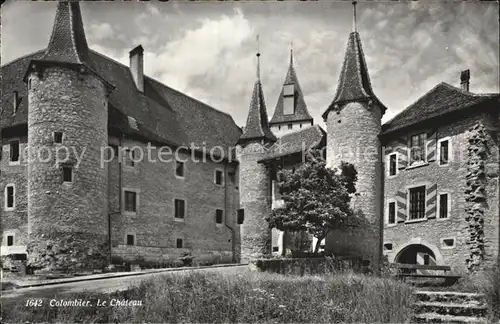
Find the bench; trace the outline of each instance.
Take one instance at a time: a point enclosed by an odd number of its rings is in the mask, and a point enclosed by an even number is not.
[[[432,265],[410,264],[406,264],[394,263],[389,266],[398,269],[397,277],[404,280],[406,278],[441,278],[445,279],[445,283],[450,285],[456,282],[461,276],[457,275],[449,274],[446,272],[451,271],[451,266],[439,265]],[[443,271],[445,274],[432,273],[434,274],[422,273],[416,273],[416,270],[435,271]]]

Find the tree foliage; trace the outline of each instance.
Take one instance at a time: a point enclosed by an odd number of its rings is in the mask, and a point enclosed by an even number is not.
[[[276,209],[266,218],[270,227],[289,232],[304,231],[319,239],[314,252],[318,251],[319,244],[327,235],[329,231],[349,227],[356,225],[354,213],[350,206],[351,197],[356,191],[357,172],[352,164],[342,162],[339,169],[326,167],[326,163],[321,157],[321,152],[317,150],[309,153],[306,160],[307,161],[294,170],[283,169],[278,172],[278,180],[279,191],[284,204],[282,208]]]

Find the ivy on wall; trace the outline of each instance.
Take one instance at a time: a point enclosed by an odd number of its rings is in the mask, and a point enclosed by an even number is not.
[[[466,185],[465,196],[465,218],[468,224],[468,229],[469,235],[467,239],[467,243],[469,247],[469,256],[466,260],[469,272],[475,272],[481,269],[484,258],[484,219],[487,201],[486,192],[487,179],[485,169],[486,161],[488,153],[487,148],[487,134],[483,125],[479,123],[470,128],[470,136],[468,140]]]

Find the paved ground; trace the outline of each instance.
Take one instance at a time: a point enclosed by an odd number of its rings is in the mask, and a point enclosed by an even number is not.
[[[109,293],[115,291],[125,290],[138,284],[143,281],[154,277],[174,274],[179,274],[196,271],[223,273],[241,273],[249,270],[247,265],[238,265],[240,266],[215,268],[195,269],[186,269],[175,271],[159,273],[154,273],[136,276],[112,278],[88,281],[65,283],[37,287],[14,289],[16,290],[2,291],[1,302],[12,302],[17,301],[25,303],[27,299],[36,298],[51,298],[57,295],[86,291],[100,293]]]

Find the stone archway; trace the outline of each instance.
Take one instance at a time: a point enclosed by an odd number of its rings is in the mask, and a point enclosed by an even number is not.
[[[390,255],[389,260],[390,263],[421,263],[417,261],[417,255],[428,255],[432,258],[433,262],[437,265],[444,265],[444,261],[442,256],[437,246],[431,244],[426,241],[419,238],[414,238],[401,245]]]

